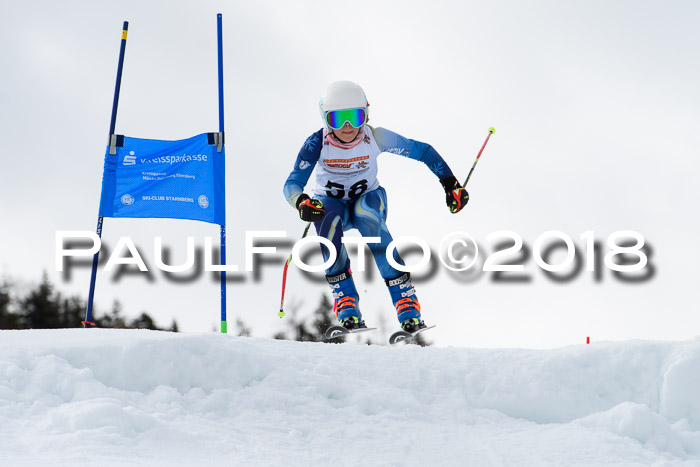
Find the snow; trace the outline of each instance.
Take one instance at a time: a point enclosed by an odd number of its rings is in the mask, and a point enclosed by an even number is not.
[[[700,339],[682,342],[630,342],[598,343],[547,350],[395,347],[290,342],[212,334],[180,334],[139,330],[77,329],[63,330],[0,331],[0,465],[390,465],[471,465],[486,466],[639,465],[700,466]]]

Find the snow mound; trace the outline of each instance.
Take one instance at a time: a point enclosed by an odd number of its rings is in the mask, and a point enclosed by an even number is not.
[[[207,463],[234,465],[674,465],[700,466],[700,339],[687,342],[624,342],[577,346],[544,351],[365,346],[291,342],[208,334],[199,335],[129,330],[76,329],[44,331],[0,331],[0,464],[7,465],[199,465]]]

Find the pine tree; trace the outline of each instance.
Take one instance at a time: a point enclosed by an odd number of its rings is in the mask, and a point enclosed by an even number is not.
[[[326,294],[322,294],[321,299],[318,306],[312,314],[310,323],[302,319],[298,319],[298,308],[290,305],[288,313],[288,324],[289,332],[281,331],[274,335],[273,338],[284,340],[292,340],[308,342],[322,342],[341,343],[346,340],[343,336],[329,340],[325,339],[324,334],[327,328],[334,324],[332,319],[333,313],[333,304]]]
[[[122,315],[122,306],[120,301],[115,299],[113,303],[111,313],[99,318],[96,318],[95,321],[97,327],[108,328],[113,328],[124,329],[129,328],[125,319]]]
[[[0,329],[19,329],[19,317],[17,314],[13,313],[11,308],[13,300],[10,291],[10,285],[4,278],[1,284],[0,282]]]
[[[129,322],[129,327],[139,329],[160,330],[155,324],[154,320],[146,313],[142,312],[140,316]]]
[[[239,336],[248,337],[250,336],[252,331],[249,327],[248,328],[239,316],[235,320],[235,327],[237,330],[237,335]]]
[[[59,306],[58,327],[62,328],[79,327],[84,316],[87,302],[78,296],[74,296],[69,298],[61,299],[59,294],[56,298],[59,302]]]
[[[55,294],[53,285],[50,282],[46,273],[44,272],[41,282],[37,288],[30,291],[28,295],[20,301],[21,316],[20,319],[20,326],[25,329],[38,329],[55,328],[59,326],[60,320],[60,294]]]
[[[324,333],[332,325],[336,324],[332,318],[334,305],[325,293],[321,295],[321,300],[318,306],[314,312],[314,318],[312,325],[318,336],[321,336],[320,340],[332,343],[341,343],[345,342],[345,337],[342,336],[328,340],[325,339]]]
[[[65,298],[58,292],[50,281],[45,271],[40,284],[31,290],[22,298],[14,298],[11,289],[11,283],[5,278],[0,283],[0,329],[47,329],[80,327],[88,303],[78,295]],[[100,317],[95,309],[94,320],[97,327],[110,328],[140,328],[178,332],[178,325],[174,320],[168,329],[160,329],[148,314],[144,312],[138,317],[128,322],[122,315],[122,306],[120,302],[115,300],[110,314]]]
[[[308,330],[306,323],[302,320],[296,320],[294,316],[291,321],[293,340],[304,342],[314,342],[319,340],[318,335],[313,332]]]

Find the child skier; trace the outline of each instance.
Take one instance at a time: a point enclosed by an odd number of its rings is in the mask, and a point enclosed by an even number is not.
[[[420,306],[408,272],[404,273],[391,266],[385,256],[387,247],[392,239],[385,223],[387,214],[387,197],[377,178],[377,156],[384,151],[424,162],[437,177],[445,190],[447,206],[452,213],[457,213],[468,203],[469,195],[459,183],[441,156],[428,144],[405,138],[388,130],[367,125],[369,104],[362,88],[353,82],[339,81],[330,84],[321,97],[319,105],[324,127],[307,138],[298,155],[293,169],[284,185],[284,194],[289,204],[297,209],[302,220],[314,223],[318,235],[329,239],[335,247],[338,256],[332,266],[326,270],[326,278],[333,292],[336,314],[341,326],[350,329],[366,327],[359,309],[359,297],[350,270],[350,262],[345,248],[341,241],[344,231],[355,228],[365,237],[379,237],[382,241],[368,244],[379,270],[386,283],[402,329],[408,333],[426,327],[421,318]],[[312,190],[313,199],[303,191],[315,167],[316,183]],[[394,249],[393,259],[400,265],[405,264]],[[328,249],[321,245],[324,261],[329,259]]]

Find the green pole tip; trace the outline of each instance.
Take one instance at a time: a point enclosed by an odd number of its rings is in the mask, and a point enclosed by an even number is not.
[[[285,316],[285,312],[282,310],[281,310],[276,314],[281,318],[283,318]]]
[[[227,321],[221,321],[221,332],[222,334],[226,334],[227,332]]]
[[[495,129],[494,127],[491,127],[488,129],[489,133],[494,134],[496,130]]]

